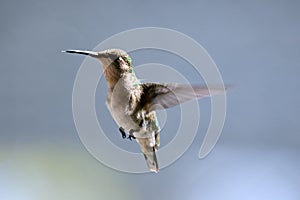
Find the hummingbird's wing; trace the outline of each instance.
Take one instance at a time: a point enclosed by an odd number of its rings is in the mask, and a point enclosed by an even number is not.
[[[220,87],[218,88],[213,88],[209,90],[206,86],[202,85],[196,85],[174,84],[167,84],[149,83],[145,83],[141,85],[143,89],[143,93],[141,101],[144,105],[142,105],[151,110],[156,110],[169,108],[185,102],[193,99],[197,99],[212,95],[221,94],[225,92],[226,88],[225,90]]]

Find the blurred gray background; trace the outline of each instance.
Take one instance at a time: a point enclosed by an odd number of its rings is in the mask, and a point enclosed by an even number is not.
[[[201,199],[209,200],[226,199],[234,200],[247,199],[300,200],[300,134],[299,114],[300,110],[299,80],[300,66],[300,22],[299,1],[288,0],[262,1],[161,1],[98,1],[94,0],[78,1],[61,1],[29,0],[25,1],[3,0],[0,3],[0,65],[0,121],[0,199],[12,200],[53,199]],[[147,26],[155,26],[169,28],[179,31],[193,38],[205,48],[216,63],[223,77],[224,82],[237,85],[228,95],[228,108],[226,122],[220,140],[209,156],[202,160],[198,160],[198,152],[210,119],[210,99],[200,100],[201,118],[199,131],[192,145],[179,160],[158,173],[134,174],[121,173],[105,166],[96,160],[86,151],[79,138],[74,125],[72,113],[72,90],[77,71],[84,57],[65,55],[59,51],[66,49],[92,49],[99,43],[112,35],[128,29]],[[133,65],[156,62],[170,65],[181,72],[194,83],[199,79],[185,61],[174,56],[153,50],[132,53]],[[123,148],[133,151],[138,150],[136,143],[122,140],[116,126],[104,106],[106,92],[103,80],[100,84],[103,91],[97,90],[98,113],[104,111],[98,119],[113,133],[108,137]],[[178,108],[168,110],[168,121],[162,133],[162,146],[175,136],[171,125],[177,122],[180,115]]]

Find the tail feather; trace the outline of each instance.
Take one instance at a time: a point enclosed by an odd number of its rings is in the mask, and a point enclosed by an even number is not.
[[[136,138],[144,155],[147,165],[150,171],[156,172],[156,174],[159,170],[158,163],[157,159],[156,152],[157,147],[156,144],[154,146],[150,146],[150,140],[152,139],[146,138]]]
[[[156,172],[156,174],[159,170],[158,163],[156,155],[156,152],[153,146],[153,151],[152,151],[145,153],[144,154],[145,159],[148,167],[150,171]]]

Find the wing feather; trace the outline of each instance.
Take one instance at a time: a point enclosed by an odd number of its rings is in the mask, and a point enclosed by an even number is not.
[[[213,88],[209,90],[205,85],[198,85],[172,84],[167,84],[149,83],[145,83],[141,85],[143,88],[142,103],[143,101],[144,106],[148,107],[149,111],[169,108],[185,102],[194,99],[198,99],[212,95],[221,94],[226,91],[220,87],[218,88]]]

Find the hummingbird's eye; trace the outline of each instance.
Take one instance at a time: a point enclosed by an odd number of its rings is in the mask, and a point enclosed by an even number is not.
[[[130,67],[132,63],[130,62],[132,61],[130,57],[128,56],[124,56],[124,58],[123,58],[127,63]]]
[[[117,62],[119,63],[119,67],[123,70],[127,70],[130,69],[130,64],[126,61],[125,57],[120,56],[119,58],[118,56]]]
[[[122,58],[124,57],[119,56],[121,57],[119,57],[114,61],[117,62],[121,65],[123,65],[127,62]]]
[[[122,57],[122,58],[127,64],[128,65],[130,66],[130,62],[128,61],[127,57],[123,56],[125,57]]]

